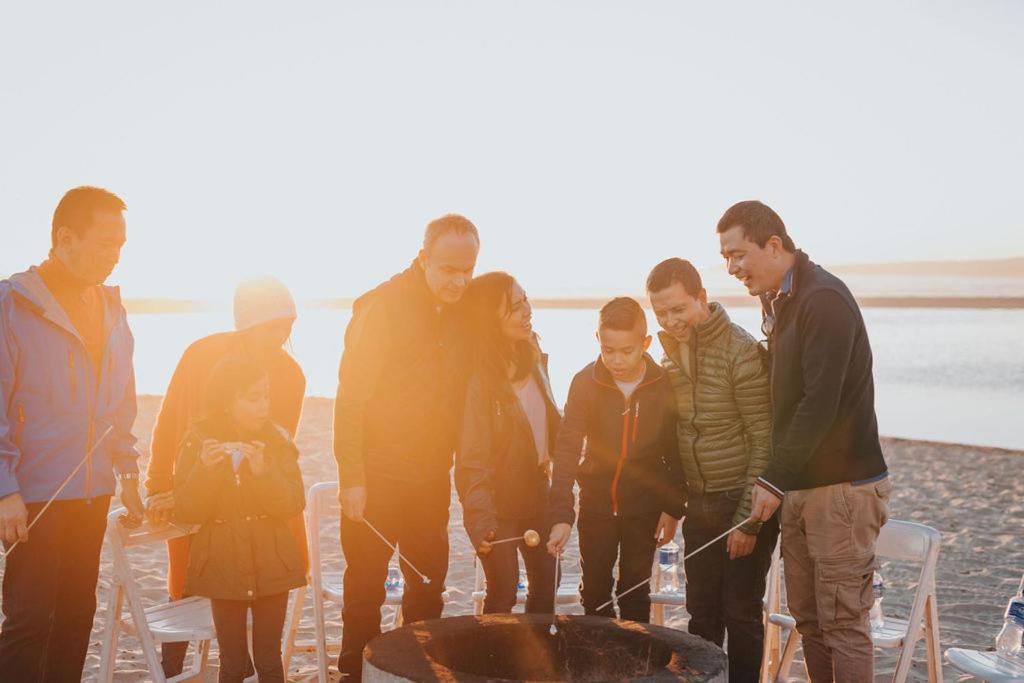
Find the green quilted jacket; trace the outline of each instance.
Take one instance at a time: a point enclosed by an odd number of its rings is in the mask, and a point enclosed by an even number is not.
[[[734,517],[734,525],[750,515],[752,487],[756,479],[767,467],[771,451],[771,410],[768,372],[758,342],[741,327],[731,322],[724,308],[716,302],[711,302],[711,318],[696,327],[688,343],[681,343],[664,333],[658,334],[666,353],[662,362],[669,375],[675,393],[679,416],[677,429],[680,454],[690,491],[717,492],[743,488],[744,492]],[[760,524],[750,524],[743,528],[749,533],[756,533]],[[688,362],[681,362],[685,352]]]

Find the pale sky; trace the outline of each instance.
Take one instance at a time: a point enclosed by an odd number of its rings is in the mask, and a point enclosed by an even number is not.
[[[758,197],[778,210],[798,243],[821,263],[1003,257],[1024,254],[1024,171],[1024,2],[693,3],[657,2],[284,2],[131,2],[6,3],[0,14],[0,274],[20,270],[46,256],[52,210],[64,190],[83,183],[104,186],[126,199],[130,241],[112,278],[131,297],[225,298],[243,274],[272,271],[287,282],[299,298],[355,295],[401,268],[415,255],[425,222],[446,211],[462,212],[475,221],[484,237],[479,269],[507,268],[535,295],[638,292],[651,265],[674,254],[708,267],[717,263],[716,219],[734,201]]]

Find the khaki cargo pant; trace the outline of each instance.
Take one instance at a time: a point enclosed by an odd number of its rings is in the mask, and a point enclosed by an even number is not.
[[[876,482],[858,485],[847,483],[787,492],[781,511],[782,550],[788,607],[802,637],[806,665],[812,682],[867,682],[873,680],[873,652],[868,616],[873,600],[871,581],[876,564],[875,548],[880,529],[887,519],[891,482],[886,478]]]

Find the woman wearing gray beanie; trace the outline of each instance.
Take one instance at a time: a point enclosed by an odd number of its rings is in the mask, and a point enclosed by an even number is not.
[[[285,428],[294,437],[298,426],[306,384],[305,376],[296,360],[282,348],[290,336],[296,315],[295,303],[287,287],[275,277],[265,276],[242,281],[237,287],[234,298],[235,331],[217,333],[198,340],[185,349],[170,382],[154,427],[145,484],[148,496],[149,512],[155,522],[169,519],[174,506],[173,492],[174,462],[180,442],[200,416],[201,399],[208,377],[221,360],[234,356],[251,360],[266,370],[270,379],[270,419]],[[168,591],[172,601],[184,597],[184,583],[188,561],[189,536],[168,541]],[[163,647],[163,665],[165,676],[177,675],[182,669],[188,643],[166,643]],[[306,557],[307,545],[302,515],[297,515],[289,524],[302,555]]]

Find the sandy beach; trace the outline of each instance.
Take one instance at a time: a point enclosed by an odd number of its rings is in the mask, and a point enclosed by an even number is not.
[[[942,647],[990,648],[1001,622],[1003,608],[1024,570],[1024,547],[1019,543],[1024,512],[1024,480],[1020,476],[1023,452],[885,438],[883,444],[894,483],[891,518],[920,522],[937,528],[943,537],[937,580]],[[307,486],[336,478],[330,442],[332,405],[330,400],[310,398],[306,402],[297,441],[302,454],[301,465]],[[470,614],[474,570],[472,554],[462,525],[457,503],[453,500],[450,528],[451,548],[450,569],[447,583],[451,597],[445,615]],[[164,585],[165,553],[161,547],[134,550],[133,562],[146,599],[157,603],[167,599]],[[882,564],[887,587],[884,605],[887,615],[906,616],[916,575],[909,567]],[[149,679],[140,647],[135,639],[123,637],[119,642],[116,681],[139,681]],[[141,396],[135,429],[144,461],[148,458],[149,436],[161,398]],[[106,607],[100,602],[86,666],[86,680],[96,677],[99,658],[99,640]],[[292,663],[288,679],[298,681],[316,680],[314,654],[299,653]],[[335,526],[324,529],[328,571],[339,569],[341,561]],[[889,679],[896,657],[877,650],[876,680]],[[98,595],[105,596],[111,567],[108,553],[104,549]],[[927,680],[922,645],[910,679]],[[669,610],[666,625],[685,629],[686,612]],[[311,603],[307,602],[300,638],[312,638]],[[337,634],[340,627],[339,609],[328,606],[329,633]],[[794,666],[794,680],[803,680],[802,665]],[[577,565],[575,554],[567,559],[567,572]],[[945,674],[956,681],[956,672],[946,666]]]

